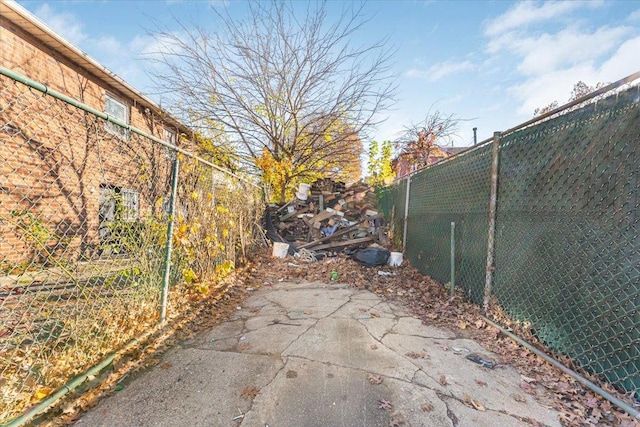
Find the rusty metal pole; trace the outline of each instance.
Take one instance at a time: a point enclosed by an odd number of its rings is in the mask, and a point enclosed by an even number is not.
[[[404,254],[406,248],[408,223],[409,207],[410,186],[411,182],[411,174],[407,178],[407,183],[405,201],[404,221],[403,234],[403,245],[402,250]]]
[[[492,292],[492,286],[493,274],[495,269],[494,262],[495,236],[495,224],[497,201],[498,175],[499,161],[499,148],[501,132],[494,132],[492,144],[491,182],[489,210],[489,223],[488,234],[487,253],[486,270],[484,294],[483,305],[483,312],[487,312]]]

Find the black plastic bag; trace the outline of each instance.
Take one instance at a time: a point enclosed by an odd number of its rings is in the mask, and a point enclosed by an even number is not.
[[[369,248],[360,249],[350,254],[351,258],[367,267],[379,266],[386,264],[390,256],[390,252],[386,249],[377,247],[367,247]]]

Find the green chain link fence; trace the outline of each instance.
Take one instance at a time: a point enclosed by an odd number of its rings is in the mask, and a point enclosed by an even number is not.
[[[547,118],[510,131],[499,138],[499,162],[494,263],[488,267],[493,278],[488,303],[497,305],[513,320],[525,326],[547,346],[572,358],[577,365],[613,384],[621,391],[640,397],[640,194],[640,89],[635,85],[580,108],[575,106]],[[455,282],[472,302],[483,304],[489,232],[489,203],[491,192],[492,145],[489,141],[459,155],[420,171],[381,191],[381,209],[387,217],[404,209],[407,181],[410,186],[406,254],[413,266],[444,284],[450,280],[450,223],[456,222]]]
[[[180,153],[153,136],[109,122],[84,105],[71,105],[63,99],[7,72],[0,75],[0,384],[0,424],[13,419],[128,342],[155,327],[166,318],[189,310],[186,294],[203,289],[211,279],[228,273],[250,250],[263,205],[259,188],[182,149]]]

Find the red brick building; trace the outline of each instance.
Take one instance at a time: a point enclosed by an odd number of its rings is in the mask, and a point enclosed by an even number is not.
[[[7,266],[17,263],[43,262],[53,255],[68,259],[76,259],[83,255],[85,249],[104,239],[105,226],[114,221],[137,222],[145,216],[161,212],[168,196],[170,177],[171,153],[167,148],[151,140],[22,84],[0,74],[0,260],[6,273]],[[15,2],[2,0],[0,4],[0,66],[24,76],[158,138],[174,143],[192,132],[127,83],[68,42]]]

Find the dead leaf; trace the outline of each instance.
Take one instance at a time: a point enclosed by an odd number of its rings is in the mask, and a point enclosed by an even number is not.
[[[470,406],[477,410],[482,412],[486,411],[486,409],[482,403],[478,401],[473,399],[469,394],[465,394],[465,402]]]
[[[54,389],[49,387],[44,387],[36,390],[33,396],[36,400],[41,400],[48,396]]]
[[[449,384],[445,375],[441,375],[439,379],[439,383],[443,386],[445,386],[449,385]]]
[[[167,362],[163,363],[163,364],[159,366],[159,368],[164,370],[168,369],[173,365],[169,362]]]
[[[373,350],[379,349],[378,348],[376,344],[375,344],[373,344],[369,347]]]
[[[304,309],[303,314],[308,315],[312,314],[312,311],[310,310],[305,310]]]
[[[527,402],[525,397],[514,393],[512,396],[514,400],[521,403],[525,403]]]
[[[370,374],[369,373],[367,377],[370,383],[376,385],[380,384],[383,382],[383,378],[380,375],[376,376]]]
[[[384,399],[380,399],[378,402],[378,409],[389,410],[393,408],[393,403]]]
[[[393,413],[389,423],[389,427],[400,427],[405,424],[405,422],[403,418],[397,414],[393,415]]]
[[[465,330],[467,328],[468,324],[465,322],[461,322],[458,324],[458,328],[462,330]]]
[[[76,408],[74,403],[73,402],[64,406],[62,409],[63,414],[69,415],[74,413],[76,412]]]
[[[520,388],[527,393],[533,395],[537,394],[536,393],[535,389],[528,383],[524,382],[521,382],[520,384]]]
[[[243,389],[241,393],[240,397],[244,399],[252,399],[256,397],[259,393],[259,390],[254,386],[248,386]]]
[[[413,359],[425,358],[427,356],[425,352],[423,351],[417,352],[412,351],[408,352],[404,355],[406,356]]]
[[[488,384],[486,382],[476,379],[475,381],[479,386],[486,387]]]
[[[482,329],[486,327],[487,326],[486,322],[481,319],[479,319],[473,324],[475,325],[477,329]]]
[[[431,412],[434,408],[434,406],[433,405],[429,403],[426,403],[421,405],[421,410],[424,412]]]
[[[251,348],[251,345],[248,343],[241,343],[243,344],[239,344],[237,347],[238,350],[243,351],[247,350]]]
[[[534,378],[528,377],[524,375],[520,375],[521,379],[527,383],[532,383],[536,382],[536,379]]]

